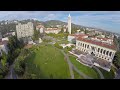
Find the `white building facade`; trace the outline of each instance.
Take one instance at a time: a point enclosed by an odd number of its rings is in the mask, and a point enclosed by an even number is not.
[[[37,27],[36,25],[36,30],[39,30],[41,32],[39,33],[44,33],[44,26],[42,25],[38,25]]]
[[[105,70],[110,71],[113,59],[114,59],[115,54],[117,50],[116,51],[116,46],[113,41],[112,39],[106,38],[88,37],[90,36],[86,34],[77,34],[79,35],[75,34],[72,34],[68,36],[68,41],[71,42],[72,42],[74,38],[76,41],[76,49],[81,51],[84,53],[82,54],[88,55],[92,55],[94,59],[93,63],[94,65],[104,69]]]
[[[45,33],[49,34],[50,33],[58,34],[61,30],[62,29],[56,28],[47,28],[45,31]]]
[[[91,54],[93,53],[96,57],[106,60],[110,62],[112,62],[113,59],[115,54],[116,50],[104,47],[90,43],[78,40],[76,40],[76,49],[77,49],[84,52]]]
[[[4,51],[7,55],[8,53],[8,47],[7,46],[8,42],[8,38],[2,38],[2,40],[0,42],[0,57],[2,55],[2,51]]]
[[[17,37],[18,39],[24,37],[26,37],[33,36],[34,32],[34,30],[33,23],[31,22],[26,23],[28,24],[22,24],[20,23],[17,25],[16,26]]]

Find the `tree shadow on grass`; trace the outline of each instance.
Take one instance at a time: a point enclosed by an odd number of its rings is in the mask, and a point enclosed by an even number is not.
[[[36,54],[34,51],[33,53],[28,56],[30,57],[27,57],[25,61],[26,65],[25,72],[28,72],[23,75],[27,78],[28,75],[28,78],[33,79],[49,79],[49,77],[43,74],[45,73],[40,69],[40,66],[38,66],[35,64],[34,63],[34,59],[36,55]]]

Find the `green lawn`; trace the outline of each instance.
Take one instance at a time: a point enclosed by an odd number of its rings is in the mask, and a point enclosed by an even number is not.
[[[85,79],[83,77],[78,74],[75,70],[73,70],[74,74],[74,78],[77,79]]]
[[[61,40],[57,42],[60,44],[68,44],[68,41],[64,39],[65,40]]]
[[[114,77],[114,73],[112,69],[110,70],[112,71],[108,72],[100,68],[99,67],[100,70],[103,74],[106,80],[107,79],[113,79]]]
[[[76,58],[70,55],[69,57],[72,63],[82,72],[91,77],[95,79],[98,79],[99,77],[98,73],[94,70],[93,69],[83,65],[77,61],[76,62]]]
[[[37,78],[53,78],[66,79],[70,78],[70,74],[68,65],[66,61],[64,59],[64,55],[58,50],[50,45],[46,45],[48,46],[39,46],[39,50],[36,50],[34,54],[30,55],[32,56],[30,57],[26,60],[27,62],[26,61],[27,65],[26,72],[33,74],[35,74]]]

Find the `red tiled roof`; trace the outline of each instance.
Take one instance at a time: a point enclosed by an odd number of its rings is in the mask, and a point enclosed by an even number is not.
[[[110,38],[103,38],[97,37],[97,39],[101,39],[105,41],[106,41]]]
[[[73,36],[78,37],[89,36],[86,34],[71,34],[68,36]]]
[[[38,25],[38,26],[35,27],[37,28],[45,27],[42,25]]]
[[[76,39],[78,40],[86,42],[100,46],[108,48],[115,50],[116,50],[116,46],[114,44],[110,45],[109,45],[105,43],[103,43],[98,41],[92,40],[88,38],[87,39],[83,38],[81,36]]]

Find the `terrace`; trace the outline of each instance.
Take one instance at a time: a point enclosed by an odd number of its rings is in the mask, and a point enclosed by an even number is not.
[[[73,50],[70,52],[70,51],[68,52],[76,56],[77,57],[79,58],[75,59],[81,63],[81,64],[91,67],[94,65],[99,67],[105,70],[110,71],[111,65],[111,63],[109,61],[103,60],[99,58],[95,57],[92,55],[82,52],[78,50],[75,49]]]
[[[101,59],[97,58],[95,59],[94,60],[94,65],[95,65],[108,71],[110,71],[111,66],[111,62]]]

